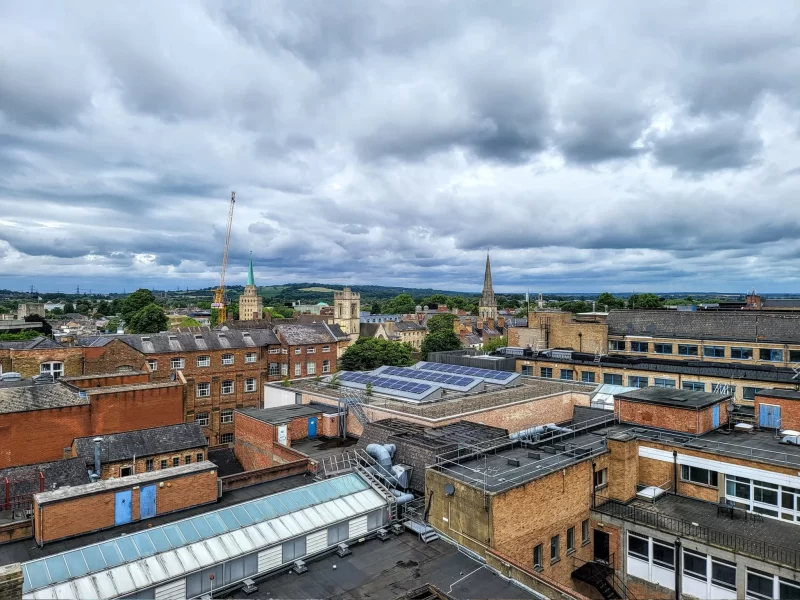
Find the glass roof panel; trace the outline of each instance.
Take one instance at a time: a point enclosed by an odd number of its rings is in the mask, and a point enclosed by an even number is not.
[[[162,530],[165,534],[173,548],[181,547],[186,544],[186,539],[185,541],[180,531],[175,524],[162,527]]]
[[[140,555],[135,545],[130,537],[123,536],[115,540],[118,548],[126,562],[131,562],[139,559]]]
[[[84,555],[79,549],[78,551],[69,552],[64,555],[71,577],[79,577],[88,573],[90,569],[87,565]],[[104,567],[104,563],[99,568]]]
[[[123,558],[114,542],[106,542],[99,545],[99,547],[107,566],[110,567],[116,566],[124,562]]]
[[[215,535],[214,529],[210,526],[205,517],[200,516],[192,519],[190,521],[200,536],[204,539],[209,538]]]
[[[177,523],[177,526],[182,534],[185,540],[189,543],[195,542],[200,539],[200,536],[194,528],[190,521],[182,521]]]
[[[50,584],[51,582],[44,560],[39,560],[26,565],[27,574],[32,588],[34,589],[45,586]]]
[[[70,574],[63,556],[59,555],[44,559],[50,574],[50,578],[52,583],[64,581],[70,578]]]
[[[157,528],[149,531],[148,533],[153,544],[158,552],[164,552],[170,549],[170,544],[164,532],[161,528]]]
[[[241,526],[236,518],[232,512],[228,508],[218,512],[219,516],[222,520],[229,530],[234,530],[240,528]]]
[[[224,533],[228,530],[225,524],[217,513],[210,513],[205,517],[207,522],[217,535]]]
[[[139,552],[140,556],[144,557],[153,555],[157,552],[156,548],[148,536],[147,532],[141,532],[131,536]]]

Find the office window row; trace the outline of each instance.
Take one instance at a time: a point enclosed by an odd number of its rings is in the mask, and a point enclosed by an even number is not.
[[[171,466],[175,467],[180,465],[181,461],[180,457],[172,457],[172,459],[159,459],[159,465],[160,469],[165,469]],[[145,472],[152,472],[155,468],[155,459],[150,458],[145,460]],[[193,460],[193,455],[187,453],[184,457],[184,464],[191,464]],[[202,462],[204,459],[204,452],[197,452],[194,458],[197,462]],[[125,474],[121,472],[121,476]]]
[[[730,350],[730,358],[736,360],[751,360],[755,358],[760,361],[783,362],[785,354],[783,349],[777,348],[759,348],[732,346]],[[717,359],[726,357],[726,347],[717,345],[702,346],[702,357],[707,358]],[[677,344],[677,356],[700,357],[700,346],[696,344]],[[664,342],[652,342],[652,353],[663,355],[673,355],[676,344]],[[630,341],[630,352],[645,353],[650,353],[650,343],[643,341]],[[626,341],[609,340],[608,347],[610,351],[626,351]],[[788,350],[788,362],[800,363],[800,350]]]
[[[549,557],[550,565],[559,562],[561,558],[561,535],[557,534],[550,538],[549,551]],[[544,560],[544,545],[540,543],[533,547],[533,566],[535,570],[539,571],[543,570]],[[572,526],[567,529],[566,534],[566,555],[570,555],[575,552],[576,546],[576,527]],[[589,543],[590,539],[590,521],[587,519],[581,522],[581,545],[585,545]]]
[[[210,420],[209,412],[199,412],[195,414],[195,421],[198,425],[206,427],[209,426]],[[233,423],[233,409],[224,409],[220,411],[220,422],[224,424]]]
[[[181,357],[174,357],[170,359],[170,367],[172,370],[185,369],[185,358]],[[196,357],[196,367],[203,368],[211,366],[211,355],[201,355]],[[221,356],[221,364],[225,366],[235,365],[235,355],[231,353],[226,353]],[[256,363],[258,358],[257,352],[249,352],[245,354],[244,363]],[[148,364],[151,371],[157,371],[158,367],[158,362],[154,359],[149,359]]]
[[[209,397],[211,396],[211,382],[198,382],[196,385],[196,397],[200,398]],[[225,380],[220,383],[220,391],[221,395],[230,395],[235,393],[235,382],[232,380]],[[249,393],[257,391],[257,378],[246,378],[244,381],[244,392]]]

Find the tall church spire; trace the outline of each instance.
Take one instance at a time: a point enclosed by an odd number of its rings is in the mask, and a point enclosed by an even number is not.
[[[249,269],[248,276],[247,285],[255,285],[254,280],[253,268],[252,257],[252,251],[250,252],[249,265]]]
[[[492,280],[490,259],[487,251],[484,280],[482,295],[479,307],[479,315],[484,318],[489,319],[497,319],[497,305],[493,289]]]

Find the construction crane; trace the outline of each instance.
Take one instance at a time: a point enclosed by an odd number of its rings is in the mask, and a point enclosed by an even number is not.
[[[227,267],[229,246],[235,201],[235,191],[232,191],[227,221],[220,281],[219,287],[214,290],[214,298],[211,307],[219,310],[221,314],[218,317],[218,321],[221,322],[227,319],[227,301],[225,291],[225,276]]]

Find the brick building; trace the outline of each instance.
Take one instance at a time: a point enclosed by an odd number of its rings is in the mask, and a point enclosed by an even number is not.
[[[310,324],[280,324],[273,327],[281,346],[281,355],[269,359],[269,369],[272,374],[279,368],[281,378],[298,378],[312,376],[321,376],[335,372],[338,352],[338,344],[341,338],[338,331],[327,323],[321,322]]]
[[[83,353],[81,349],[64,346],[48,338],[40,337],[32,340],[18,341],[0,341],[0,372],[18,372],[24,377],[30,377],[41,374],[50,374],[56,377],[81,375],[83,371]]]
[[[84,459],[86,469],[94,472],[95,464],[97,438],[100,446],[100,479],[106,479],[165,469],[206,460],[208,444],[201,428],[194,423],[183,423],[175,425],[107,434],[99,438],[95,436],[76,438],[71,444],[71,456]]]

